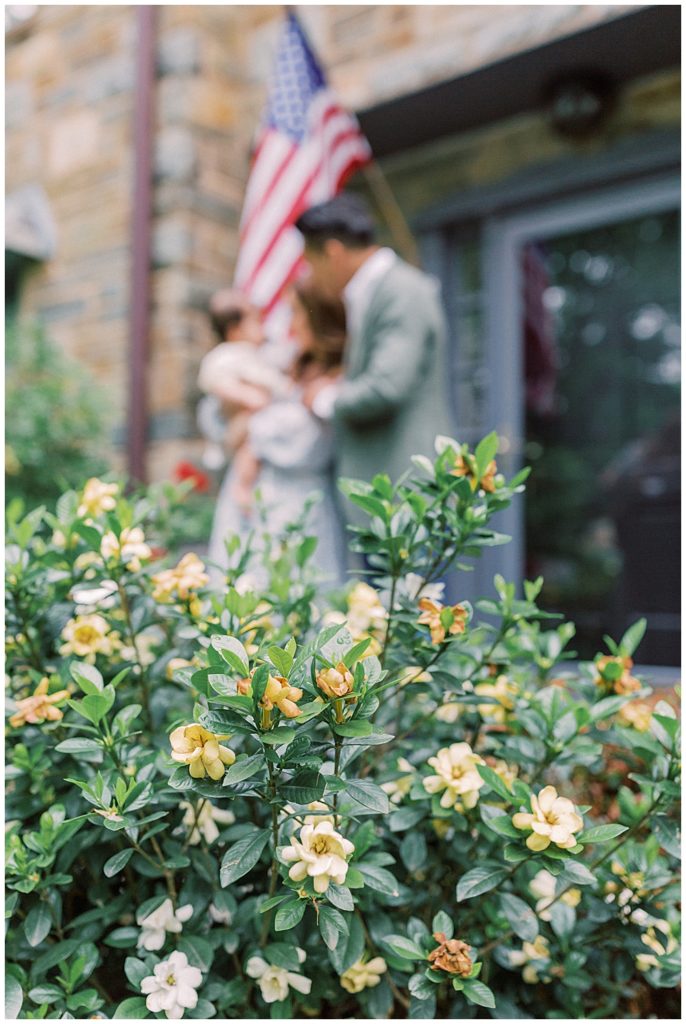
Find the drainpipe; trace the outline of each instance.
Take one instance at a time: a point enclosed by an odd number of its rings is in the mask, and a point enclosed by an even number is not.
[[[155,33],[156,7],[147,5],[135,7],[137,49],[134,90],[133,135],[133,180],[131,246],[130,309],[130,345],[127,447],[129,476],[131,481],[146,482],[146,452],[148,425],[148,373],[151,295],[151,242],[153,189],[152,181],[153,109],[155,73]]]

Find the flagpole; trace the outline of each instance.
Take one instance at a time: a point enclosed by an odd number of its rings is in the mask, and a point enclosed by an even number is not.
[[[362,172],[373,195],[377,205],[388,227],[395,246],[402,257],[408,262],[416,266],[420,264],[417,242],[391,187],[378,162],[374,159],[363,167]]]

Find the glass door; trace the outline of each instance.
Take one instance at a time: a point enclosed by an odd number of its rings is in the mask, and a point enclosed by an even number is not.
[[[640,653],[642,663],[671,666],[679,663],[680,422],[679,387],[680,375],[678,182],[656,180],[543,208],[487,224],[484,266],[488,273],[487,302],[491,422],[497,423],[508,473],[525,463],[533,466],[525,501],[504,514],[499,527],[515,537],[504,571],[513,578],[544,576],[543,606],[572,618],[578,629],[575,647],[583,659],[600,650],[604,633],[618,635],[639,615],[648,618],[648,632]]]

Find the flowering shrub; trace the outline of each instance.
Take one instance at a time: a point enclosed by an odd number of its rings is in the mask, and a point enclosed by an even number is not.
[[[490,520],[523,490],[526,471],[508,482],[498,471],[493,434],[473,451],[440,437],[434,461],[421,457],[398,485],[380,473],[371,483],[343,480],[342,488],[369,520],[353,532],[352,548],[365,555],[369,573],[339,594],[319,592],[314,542],[297,523],[278,538],[227,542],[230,567],[220,592],[209,589],[207,568],[196,555],[160,558],[160,517],[155,495],[125,498],[120,488],[94,481],[60,499],[55,516],[41,509],[9,518],[7,558],[8,766],[8,1006],[12,1016],[159,1018],[613,1017],[676,1016],[678,859],[679,724],[668,702],[645,703],[651,691],[631,662],[645,625],[639,622],[591,663],[572,663],[573,627],[537,607],[541,581],[523,581],[523,594],[497,576],[494,592],[473,606],[443,588],[448,571],[466,569],[483,548],[505,542]],[[609,756],[624,766],[609,796],[618,813],[590,812]]]

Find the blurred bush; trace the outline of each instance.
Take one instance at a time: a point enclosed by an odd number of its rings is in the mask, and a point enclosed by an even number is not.
[[[81,484],[83,479],[107,471],[107,461],[103,456],[111,415],[106,393],[77,362],[65,354],[48,339],[41,325],[15,322],[8,322],[6,333],[6,495],[8,501],[20,496],[29,507],[40,503],[52,506],[64,490]]]

